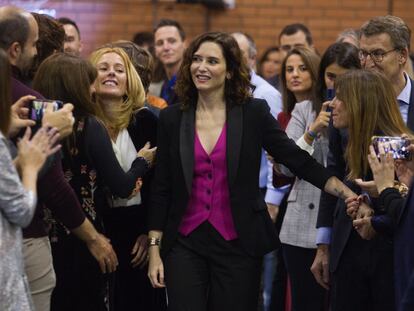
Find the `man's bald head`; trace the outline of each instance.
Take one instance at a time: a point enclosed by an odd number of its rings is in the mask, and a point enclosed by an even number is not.
[[[255,70],[256,64],[257,49],[254,40],[250,36],[244,33],[240,32],[235,32],[231,34],[237,42],[246,62],[248,66],[251,70]]]
[[[5,6],[0,8],[0,48],[3,48],[7,53],[11,64],[17,67],[22,71],[29,69],[33,60],[37,53],[36,44],[38,37],[38,26],[33,16],[29,13],[19,8],[12,6]]]

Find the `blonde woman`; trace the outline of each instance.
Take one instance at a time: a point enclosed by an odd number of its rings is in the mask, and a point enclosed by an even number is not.
[[[91,60],[99,73],[95,82],[95,93],[97,102],[101,107],[105,116],[105,125],[108,130],[112,141],[112,145],[121,167],[127,170],[135,159],[138,151],[143,151],[143,156],[150,168],[153,164],[156,148],[157,118],[144,106],[145,96],[145,91],[140,78],[128,56],[123,49],[115,47],[103,47],[92,53]],[[137,179],[135,190],[128,199],[121,199],[113,196],[110,210],[106,214],[104,222],[109,236],[118,256],[119,264],[115,280],[115,295],[114,305],[117,310],[137,309],[142,310],[151,310],[156,293],[151,287],[142,268],[147,262],[146,207],[151,171]]]

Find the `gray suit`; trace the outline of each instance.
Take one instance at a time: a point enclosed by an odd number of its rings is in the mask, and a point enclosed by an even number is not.
[[[316,226],[320,196],[321,190],[302,179],[297,178],[288,197],[288,203],[280,234],[280,239],[282,243],[305,248],[316,248],[315,240],[317,231]],[[287,135],[296,142],[308,131],[310,125],[314,122],[316,115],[312,108],[312,102],[308,101],[304,101],[296,104],[292,112],[292,116],[286,129]],[[325,166],[328,150],[328,139],[324,136],[321,135],[314,141],[313,146],[314,151],[310,154],[320,163]],[[286,168],[282,168],[283,173],[289,175],[290,173]]]

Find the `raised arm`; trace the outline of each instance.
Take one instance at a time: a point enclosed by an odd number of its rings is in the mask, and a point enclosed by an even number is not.
[[[87,149],[88,155],[95,166],[98,173],[103,179],[106,186],[108,186],[112,194],[122,198],[128,198],[131,194],[136,184],[137,179],[145,175],[149,168],[149,167],[145,159],[138,157],[133,162],[129,171],[125,172],[120,165],[114,153],[109,135],[103,125],[93,118],[89,118],[86,125],[85,144]]]

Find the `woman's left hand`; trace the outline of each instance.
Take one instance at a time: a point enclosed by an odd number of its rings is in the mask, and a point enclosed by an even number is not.
[[[395,173],[394,160],[391,152],[385,152],[383,144],[379,143],[378,145],[380,160],[378,159],[373,146],[370,146],[370,153],[368,156],[368,161],[371,168],[376,186],[379,194],[386,188],[393,187],[394,185],[394,175]]]
[[[407,161],[403,160],[397,160],[395,164],[396,169],[396,173],[398,180],[402,183],[403,183],[409,187],[414,176],[414,173],[407,164]]]
[[[144,267],[147,264],[148,260],[148,239],[147,235],[143,234],[137,238],[131,253],[134,257],[131,262],[131,263],[134,268],[138,266],[140,266],[140,268]]]

